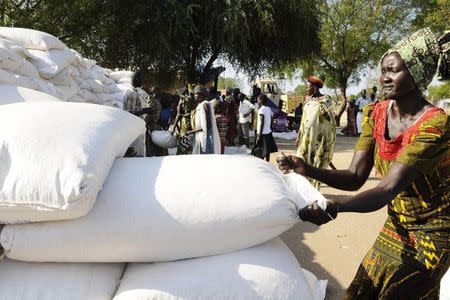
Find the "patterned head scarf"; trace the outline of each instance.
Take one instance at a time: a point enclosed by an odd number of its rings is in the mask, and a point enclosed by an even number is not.
[[[383,57],[396,51],[401,56],[414,79],[419,89],[423,92],[425,91],[432,80],[437,71],[438,80],[446,80],[450,79],[450,30],[440,37],[433,34],[429,28],[424,28],[414,33],[410,36],[402,40],[391,49],[386,52]]]

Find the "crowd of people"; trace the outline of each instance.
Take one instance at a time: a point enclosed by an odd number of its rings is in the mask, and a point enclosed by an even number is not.
[[[377,87],[373,85],[372,91],[368,97],[366,89],[361,90],[360,96],[356,100],[353,96],[349,99],[346,110],[347,116],[347,126],[343,128],[342,133],[347,136],[360,136],[362,129],[363,111],[366,106],[372,103],[376,103],[378,100]]]
[[[267,105],[269,99],[258,87],[254,87],[252,97],[248,97],[237,88],[230,90],[223,96],[213,88],[207,88],[202,84],[194,85],[187,84],[183,91],[178,95],[162,93],[158,87],[151,88],[149,94],[143,90],[144,78],[144,72],[138,71],[132,77],[132,85],[125,95],[124,100],[124,110],[144,118],[147,128],[145,136],[139,137],[128,149],[126,156],[163,156],[168,155],[168,150],[153,143],[151,135],[153,131],[162,130],[167,130],[177,138],[177,155],[194,154],[224,154],[225,146],[245,146],[250,149],[254,155],[269,161],[270,154],[278,151],[272,132],[273,113]],[[254,131],[254,139],[251,138],[250,131]]]

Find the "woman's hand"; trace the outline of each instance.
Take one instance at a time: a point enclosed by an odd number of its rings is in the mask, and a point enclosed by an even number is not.
[[[278,156],[277,159],[278,166],[279,168],[283,173],[287,173],[291,171],[291,170],[301,175],[305,176],[306,174],[306,169],[307,165],[304,161],[304,160],[298,157],[292,156],[291,155],[287,156],[282,153],[282,156]]]
[[[319,226],[333,220],[337,217],[338,211],[338,206],[334,201],[327,200],[327,206],[325,211],[319,206],[317,201],[315,201],[311,204],[303,208],[299,212],[299,216],[301,220],[310,222],[314,224]]]

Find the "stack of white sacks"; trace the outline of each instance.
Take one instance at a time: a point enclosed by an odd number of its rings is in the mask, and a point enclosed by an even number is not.
[[[11,84],[47,93],[64,101],[75,102],[83,102],[122,107],[123,97],[130,85],[132,71],[113,71],[98,66],[94,60],[84,58],[77,51],[70,49],[56,37],[44,32],[29,29],[0,27],[0,83]]]
[[[319,199],[324,206],[325,200],[302,176],[291,174],[284,177],[273,165],[249,156],[194,155],[159,158],[122,158],[127,148],[146,129],[143,120],[117,108],[83,103],[66,103],[53,96],[21,87],[14,85],[0,85],[0,223],[5,225],[0,233],[0,244],[4,249],[4,259],[0,263],[0,299],[121,299],[324,299],[326,283],[300,267],[295,257],[278,236],[298,222],[298,210],[312,200]],[[50,53],[53,46],[46,45]]]

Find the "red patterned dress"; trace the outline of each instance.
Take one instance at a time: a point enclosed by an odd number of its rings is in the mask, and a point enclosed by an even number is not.
[[[374,151],[374,166],[383,176],[387,175],[393,162],[398,162],[413,167],[421,173],[418,178],[387,205],[388,217],[373,246],[369,251],[361,264],[353,281],[348,289],[344,299],[438,299],[440,280],[450,266],[450,121],[450,117],[441,109],[434,107],[430,108],[409,128],[393,140],[388,137],[387,115],[394,101],[385,101],[368,106],[364,111],[363,130],[355,150]]]

